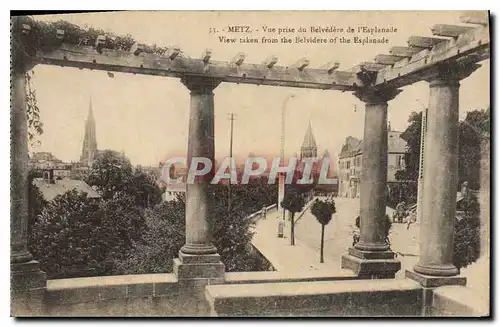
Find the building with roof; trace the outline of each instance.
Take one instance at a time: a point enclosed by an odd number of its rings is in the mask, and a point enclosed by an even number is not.
[[[166,186],[165,191],[162,195],[162,200],[165,202],[171,201],[175,200],[178,196],[186,193],[187,188],[185,183],[167,183]]]
[[[101,198],[98,192],[82,180],[66,179],[55,179],[54,173],[55,172],[51,169],[43,171],[43,178],[37,178],[33,179],[33,184],[38,187],[39,190],[46,201],[52,201],[56,197],[70,191],[74,190],[86,193],[88,198],[92,198],[96,199]]]
[[[339,179],[339,196],[355,198],[360,196],[360,188],[362,161],[363,141],[348,135],[340,151],[338,158],[339,171],[338,175]],[[406,152],[406,141],[400,137],[401,132],[392,130],[389,123],[388,130],[388,137],[387,180],[389,189],[393,183],[400,183],[396,178],[396,172],[404,168],[404,156]]]

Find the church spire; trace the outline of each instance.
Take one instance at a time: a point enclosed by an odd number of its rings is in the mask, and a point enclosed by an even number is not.
[[[90,96],[89,102],[89,106],[87,118],[85,122],[84,138],[82,148],[82,152],[80,160],[83,163],[90,166],[95,157],[97,153],[96,130],[95,125],[95,121],[93,113],[92,99]]]
[[[301,158],[308,157],[317,157],[317,147],[314,135],[313,135],[311,123],[309,120],[309,125],[305,135],[301,149]]]
[[[89,106],[87,118],[87,122],[91,120],[93,121],[94,119],[93,112],[92,101],[92,97],[90,97],[89,102]]]

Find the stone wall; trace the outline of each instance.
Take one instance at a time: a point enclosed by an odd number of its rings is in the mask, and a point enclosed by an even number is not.
[[[307,316],[311,317],[326,316],[339,317],[354,316],[420,316],[422,306],[422,290],[419,284],[410,280],[345,280],[343,281],[330,281],[260,284],[252,285],[251,289],[246,285],[215,285],[206,287],[206,295],[210,304],[212,316],[267,317],[294,317]]]
[[[445,286],[435,289],[433,293],[431,316],[447,316],[476,317],[484,317],[490,315],[489,304],[489,298],[485,298],[480,296],[475,292],[468,288],[459,286]]]
[[[98,316],[158,316],[209,316],[210,308],[205,296],[205,287],[217,281],[209,279],[178,280],[174,274],[151,274],[149,275],[132,275],[80,278],[53,280],[48,281],[41,312],[36,314],[30,310],[32,314],[26,315],[59,316],[83,316],[87,317]],[[355,275],[348,272],[344,275],[334,276],[320,272],[305,274],[287,274],[279,272],[243,272],[239,273],[225,273],[224,284],[253,284],[285,282],[297,282],[354,279]]]
[[[293,317],[313,317],[328,316],[332,317],[385,316],[421,316],[424,299],[424,291],[431,291],[431,307],[430,314],[434,316],[486,316],[489,312],[487,299],[482,298],[470,289],[460,286],[445,286],[434,289],[423,289],[420,284],[409,279],[369,280],[359,280],[354,274],[347,272],[343,275],[332,276],[323,272],[311,272],[307,274],[287,274],[280,272],[244,272],[242,273],[226,273],[223,283],[210,279],[178,280],[174,274],[133,275],[49,280],[43,298],[41,312],[37,308],[23,316],[110,317],[170,317],[195,316]]]
[[[155,274],[153,275],[119,276],[86,278],[79,278],[64,280],[55,280],[49,281],[45,298],[45,305],[44,316],[136,316],[142,317],[153,316],[205,316],[209,314],[209,307],[204,297],[204,288],[211,281],[207,279],[187,280],[177,280],[174,274]]]

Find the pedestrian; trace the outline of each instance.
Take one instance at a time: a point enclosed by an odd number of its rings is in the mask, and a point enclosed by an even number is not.
[[[267,207],[266,209],[265,205],[261,211],[263,219],[266,219],[266,211]]]

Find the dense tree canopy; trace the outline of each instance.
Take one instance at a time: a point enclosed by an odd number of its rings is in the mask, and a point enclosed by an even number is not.
[[[91,199],[84,193],[73,190],[56,197],[44,207],[36,219],[31,229],[30,242],[30,249],[35,257],[40,261],[43,270],[47,273],[49,278],[56,278],[111,274],[113,269],[113,260],[120,258],[130,250],[133,243],[139,241],[145,228],[145,224],[140,212],[134,205],[130,198],[124,197],[107,200]]]
[[[396,179],[403,181],[408,180],[414,181],[418,180],[421,139],[422,112],[417,113],[413,112],[410,116],[408,120],[409,125],[400,137],[407,142],[406,153],[404,158],[405,164],[405,169],[400,171],[396,172]]]
[[[477,260],[480,255],[480,217],[479,204],[476,197],[470,194],[457,204],[458,215],[454,225],[454,241],[453,264],[459,269],[464,268]]]
[[[92,165],[86,178],[86,182],[91,186],[95,187],[99,193],[105,200],[114,198],[118,196],[129,196],[133,198],[133,202],[139,207],[144,208],[152,206],[161,202],[161,190],[155,182],[143,168],[139,167],[134,170],[128,158],[121,154],[111,150],[106,150],[97,156]]]
[[[209,200],[213,209],[209,214],[208,218],[212,224],[213,243],[221,256],[221,260],[225,265],[227,271],[255,271],[272,269],[271,265],[257,253],[251,244],[253,234],[252,227],[255,222],[247,217],[271,202],[270,185],[255,180],[251,185],[232,185],[231,209],[228,213],[228,184],[210,185],[209,194]],[[148,273],[171,272],[173,258],[177,257],[178,252],[185,242],[185,201],[182,196],[175,200],[162,203],[146,211],[146,219],[147,229],[144,234],[143,242],[137,242],[126,259],[117,263],[118,273]]]
[[[130,188],[133,182],[133,172],[131,163],[126,157],[112,150],[105,150],[96,157],[89,171],[86,181],[89,185],[94,186],[101,196],[105,199],[111,199],[119,192],[130,193]]]
[[[479,174],[480,148],[482,140],[490,137],[490,110],[488,106],[488,110],[476,110],[467,112],[466,118],[459,123],[459,182],[468,181],[471,188],[475,189],[479,188]],[[419,170],[420,144],[422,112],[416,113],[415,112],[410,115],[408,128],[400,135],[407,143],[407,152],[405,155],[405,169],[397,172],[396,177],[399,180],[406,180],[417,181]]]

